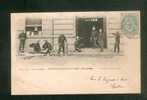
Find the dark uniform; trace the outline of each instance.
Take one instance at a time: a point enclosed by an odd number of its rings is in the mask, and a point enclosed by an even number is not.
[[[45,53],[46,55],[49,54],[50,55],[52,50],[52,46],[46,39],[45,42],[43,45],[43,49],[47,51]]]
[[[40,41],[38,39],[37,43],[32,43],[29,45],[32,49],[33,48],[34,53],[40,53],[41,51],[40,42],[39,44]]]
[[[19,44],[19,51],[22,52],[24,51],[25,44],[26,38],[26,33],[20,33],[19,36],[20,43]]]
[[[65,42],[67,41],[65,36],[63,34],[59,36],[58,41],[59,46],[58,53],[59,55],[62,49],[63,51],[64,56],[65,54]]]
[[[98,34],[96,30],[93,30],[91,34],[90,40],[93,46],[93,47],[97,47],[98,46],[97,42],[98,38]]]
[[[103,33],[101,32],[99,32],[99,43],[100,51],[103,52],[104,41],[103,37]]]
[[[120,50],[119,43],[120,45],[120,34],[117,32],[118,33],[114,34],[115,38],[114,51],[115,53],[117,51],[118,54]]]

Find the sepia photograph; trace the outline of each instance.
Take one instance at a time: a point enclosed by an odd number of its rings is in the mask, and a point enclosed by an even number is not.
[[[140,30],[140,11],[87,11],[83,12],[40,12],[18,13],[11,13],[11,80],[11,95],[54,94],[111,94],[119,94],[126,93],[137,94],[141,93],[141,83],[140,44],[141,39]]]

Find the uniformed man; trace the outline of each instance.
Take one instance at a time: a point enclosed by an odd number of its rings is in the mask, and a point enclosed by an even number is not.
[[[96,35],[98,35],[95,27],[93,25],[92,30],[90,40],[92,44],[93,47],[97,47],[98,46],[97,41],[98,39],[97,38],[98,36]]]
[[[100,52],[103,52],[104,41],[103,36],[102,29],[99,29],[99,37],[98,41],[99,41]]]
[[[58,39],[59,48],[58,51],[59,56],[62,49],[63,52],[63,55],[65,55],[65,46],[67,41],[65,36],[63,35],[65,34],[61,34]]]
[[[115,52],[119,53],[120,49],[120,45],[119,47],[120,43],[120,33],[118,32],[112,34],[116,37],[115,38],[114,48],[114,52]]]
[[[23,30],[22,33],[19,34],[19,39],[20,41],[19,46],[19,50],[20,52],[24,52],[25,43],[27,36],[26,38],[26,34]]]

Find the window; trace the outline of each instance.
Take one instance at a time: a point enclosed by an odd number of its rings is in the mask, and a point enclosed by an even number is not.
[[[41,19],[33,18],[27,18],[26,21],[26,33],[28,37],[36,37],[41,36],[42,32],[42,20]]]

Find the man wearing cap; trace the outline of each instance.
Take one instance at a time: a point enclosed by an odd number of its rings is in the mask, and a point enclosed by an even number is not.
[[[114,33],[113,34],[115,38],[114,48],[114,52],[115,52],[119,53],[120,49],[120,45],[119,47],[120,43],[120,33],[118,32]]]
[[[24,52],[25,43],[27,36],[26,38],[26,34],[23,30],[22,33],[19,34],[19,39],[20,41],[19,46],[19,50],[20,52]]]
[[[62,49],[63,52],[63,55],[65,55],[65,46],[67,41],[65,36],[63,35],[65,34],[61,34],[58,39],[59,48],[58,51],[59,56]]]

